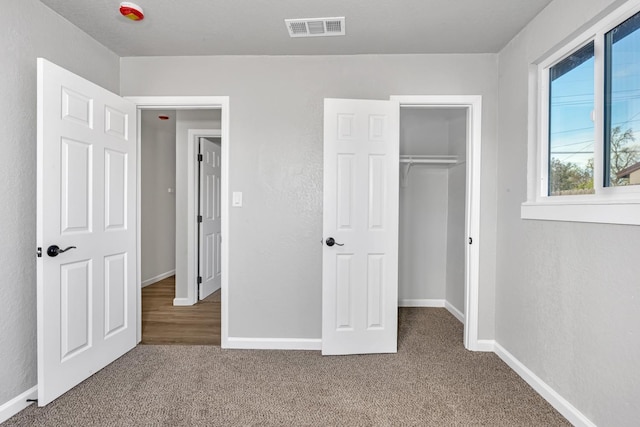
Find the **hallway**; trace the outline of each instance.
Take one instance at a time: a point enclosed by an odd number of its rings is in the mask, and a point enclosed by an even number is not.
[[[173,300],[175,293],[175,275],[142,289],[142,344],[216,345],[220,346],[221,318],[220,290],[192,306],[173,306]]]

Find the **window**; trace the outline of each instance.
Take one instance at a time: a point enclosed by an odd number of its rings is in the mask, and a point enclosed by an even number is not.
[[[640,184],[640,12],[605,34],[605,112],[604,116],[605,130],[605,172],[603,185],[609,187]]]
[[[549,186],[547,195],[560,195],[589,194],[594,192],[593,178],[595,129],[592,117],[594,106],[594,45],[592,41],[548,69],[549,77],[549,119],[548,131],[549,151],[548,178]]]
[[[632,1],[595,25],[567,46],[538,65],[538,145],[537,182],[534,193],[522,207],[522,218],[633,224],[640,224],[640,0]]]

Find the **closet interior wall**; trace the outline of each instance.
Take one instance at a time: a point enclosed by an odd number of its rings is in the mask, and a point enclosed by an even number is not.
[[[441,108],[407,107],[400,110],[400,156],[451,155],[457,156],[457,163],[450,165],[413,164],[405,180],[401,176],[400,203],[399,258],[399,302],[401,306],[442,305],[445,301],[464,314],[465,260],[465,232],[466,148],[467,125],[466,108]],[[406,166],[401,164],[401,174]]]

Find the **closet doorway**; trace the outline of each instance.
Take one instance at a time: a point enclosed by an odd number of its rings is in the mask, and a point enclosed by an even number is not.
[[[464,340],[465,347],[470,350],[484,350],[478,340],[479,225],[480,185],[481,96],[394,96],[390,99],[400,102],[400,150],[399,273],[398,292],[399,306],[412,307],[445,307],[465,325]]]

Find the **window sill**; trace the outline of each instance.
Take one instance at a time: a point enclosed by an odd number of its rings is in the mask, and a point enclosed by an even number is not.
[[[624,200],[610,201],[597,200],[587,201],[583,200],[577,201],[546,201],[526,202],[521,205],[521,218],[529,220],[541,220],[596,223],[634,225],[640,225],[640,200]]]

